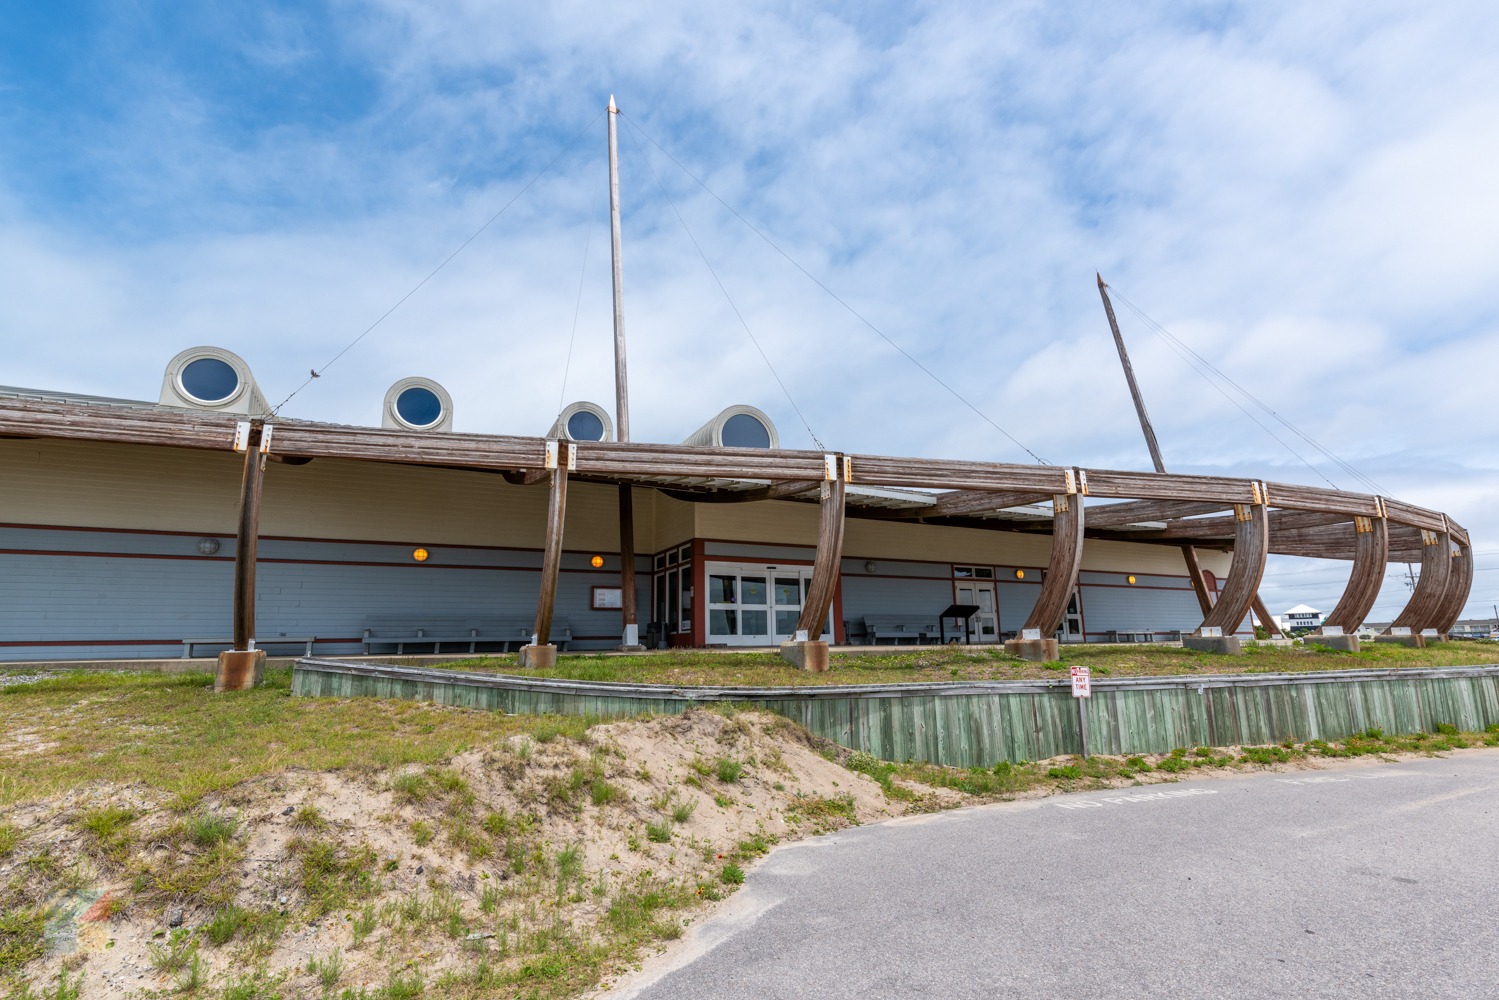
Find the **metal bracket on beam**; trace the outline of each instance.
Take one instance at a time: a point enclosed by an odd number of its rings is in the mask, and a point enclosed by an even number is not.
[[[259,451],[261,455],[269,454],[271,438],[273,434],[274,426],[270,424],[264,424],[262,427],[259,447]]]
[[[558,451],[559,441],[552,439],[548,439],[545,443],[545,451],[544,468],[554,471],[558,466]]]
[[[838,479],[838,456],[835,454],[824,454],[824,461],[825,480],[834,481]]]
[[[241,421],[236,424],[233,448],[234,452],[244,452],[248,449],[251,427],[251,423],[247,421]]]

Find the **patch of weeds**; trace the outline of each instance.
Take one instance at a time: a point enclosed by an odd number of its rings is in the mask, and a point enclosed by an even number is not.
[[[480,904],[481,912],[492,915],[498,907],[501,896],[499,889],[493,885],[484,885],[482,892]]]
[[[1155,769],[1141,756],[1133,756],[1126,759],[1121,769],[1127,773],[1130,772],[1146,773]]]
[[[1066,780],[1072,780],[1081,777],[1081,770],[1079,766],[1075,765],[1064,765],[1050,768],[1047,772],[1047,777]]]
[[[350,925],[353,947],[357,948],[362,947],[364,940],[373,932],[377,925],[376,911],[373,904],[366,904],[358,916],[354,918]]]
[[[21,841],[20,831],[14,826],[8,823],[0,823],[0,858],[8,856]]]
[[[1259,747],[1244,747],[1240,759],[1243,762],[1265,765],[1288,762],[1295,757],[1303,755],[1283,746],[1272,745]],[[1164,762],[1159,766],[1164,766]]]
[[[596,806],[602,806],[608,803],[622,799],[624,794],[620,788],[611,784],[600,775],[592,778],[590,787],[592,804]]]
[[[218,910],[203,930],[208,941],[215,946],[221,946],[231,940],[244,924],[246,913],[238,906],[231,904]]]
[[[720,879],[724,884],[733,885],[740,885],[744,882],[745,876],[743,871],[737,864],[730,862],[724,866],[720,873]]]
[[[494,852],[489,840],[473,831],[461,817],[448,823],[448,841],[454,848],[464,851],[471,859],[482,860]]]
[[[242,935],[247,939],[244,948],[245,955],[252,959],[267,957],[274,952],[276,944],[286,925],[288,919],[275,911],[267,911],[258,913],[247,914]]]
[[[714,765],[699,755],[693,758],[695,759],[688,762],[688,767],[702,777],[710,777],[714,772]]]
[[[685,907],[696,901],[700,894],[696,886],[692,890],[669,883],[651,882],[633,892],[621,891],[612,902],[607,912],[606,921],[616,934],[626,939],[642,940],[659,936],[662,922],[657,915],[662,912]]]
[[[722,794],[714,793],[714,802],[721,808],[728,808],[734,805],[736,801],[731,797]]]
[[[92,842],[114,860],[122,861],[131,841],[128,826],[137,816],[133,811],[111,806],[87,811],[80,818],[77,825],[82,830],[91,835]]]
[[[42,991],[43,1000],[78,1000],[83,980],[81,971],[75,981],[69,982],[69,970],[65,967],[60,971],[58,984],[55,988]]]
[[[195,950],[189,960],[179,972],[176,977],[176,984],[180,992],[194,994],[203,984],[207,978],[206,971],[201,957]]]
[[[551,723],[544,723],[533,730],[533,736],[538,743],[546,744],[557,738],[562,732],[560,727]]]
[[[718,780],[724,783],[731,783],[739,781],[743,773],[743,765],[739,762],[726,758],[718,759],[715,770]]]
[[[44,927],[48,912],[42,907],[9,909],[0,915],[0,973],[18,969],[27,962],[41,955],[44,947]]]
[[[220,814],[200,813],[188,819],[187,830],[189,838],[200,847],[210,847],[230,841],[238,830],[238,822],[235,818]]]
[[[326,825],[326,821],[317,806],[311,803],[306,803],[299,808],[294,816],[294,825],[301,828],[313,830],[322,830]]]
[[[433,840],[435,834],[432,826],[424,821],[418,820],[412,823],[410,827],[414,842],[419,846],[425,846]]]
[[[685,802],[678,802],[674,807],[671,814],[673,821],[679,824],[686,823],[693,814],[698,805],[697,800],[693,799]]]
[[[397,798],[412,803],[421,801],[425,798],[429,790],[427,782],[421,774],[417,773],[400,774],[392,780],[391,787]]]
[[[186,967],[196,953],[197,945],[194,932],[186,928],[173,929],[167,940],[162,944],[148,944],[148,952],[152,966],[162,972],[175,973]]]
[[[767,854],[772,846],[779,841],[775,836],[767,836],[763,834],[757,834],[750,838],[739,842],[736,851],[736,856],[742,859],[746,859]]]
[[[307,907],[315,917],[346,905],[352,899],[366,898],[379,891],[378,881],[373,874],[378,864],[378,858],[367,844],[349,851],[327,841],[308,842],[296,837],[287,846],[288,852],[301,855],[300,876]]]
[[[335,949],[328,957],[320,961],[314,958],[309,958],[307,972],[316,977],[326,991],[335,986],[342,977],[344,966],[343,958],[339,950]]]
[[[277,988],[281,977],[271,977],[263,969],[257,968],[254,972],[242,975],[223,991],[223,1000],[278,1000]]]
[[[672,827],[669,821],[663,819],[657,822],[646,824],[647,838],[652,842],[665,844],[670,842],[672,834]]]
[[[559,896],[565,895],[568,889],[581,873],[584,857],[582,844],[575,844],[556,852],[556,862]]]

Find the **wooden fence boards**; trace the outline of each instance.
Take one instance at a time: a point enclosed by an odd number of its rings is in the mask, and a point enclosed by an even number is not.
[[[960,767],[991,766],[998,760],[1038,760],[1080,752],[1077,705],[1066,681],[980,682],[802,688],[697,688],[560,681],[303,658],[294,668],[293,695],[309,697],[370,697],[430,701],[446,705],[523,714],[549,713],[619,718],[643,713],[674,714],[711,702],[749,703],[796,720],[818,735],[889,761],[920,760]],[[1389,732],[1433,731],[1441,722],[1476,731],[1499,721],[1499,665],[1425,669],[1332,671],[1320,673],[1094,679],[1094,697],[1085,702],[1092,750],[1105,754],[1164,753],[1178,747],[1273,743],[1287,738],[1337,740],[1375,725]]]

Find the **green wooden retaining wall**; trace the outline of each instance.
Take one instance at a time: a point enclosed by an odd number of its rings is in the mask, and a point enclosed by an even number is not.
[[[673,714],[711,702],[750,703],[800,722],[816,734],[891,761],[922,760],[953,766],[988,766],[999,760],[1035,760],[1080,752],[1079,711],[1067,680],[798,687],[794,688],[683,687],[555,680],[304,658],[294,668],[293,695],[311,697],[373,697],[416,700],[514,713],[592,714],[603,717],[627,717],[646,712]],[[1095,679],[1092,698],[1083,701],[1092,753],[1163,753],[1180,746],[1271,743],[1287,738],[1336,740],[1375,725],[1389,732],[1434,731],[1442,722],[1475,731],[1499,721],[1499,666]]]

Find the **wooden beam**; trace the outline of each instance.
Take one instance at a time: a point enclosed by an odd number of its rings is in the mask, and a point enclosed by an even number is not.
[[[507,470],[500,473],[507,482],[516,485],[532,485],[536,483],[549,480],[550,471],[544,468],[521,471],[511,471]]]
[[[840,575],[845,518],[844,512],[846,487],[842,479],[824,480],[820,509],[817,545],[812,574],[802,612],[796,626],[797,631],[806,630],[809,639],[819,639],[832,606]]]
[[[1255,616],[1259,618],[1262,625],[1270,636],[1276,636],[1285,637],[1283,630],[1277,624],[1257,592],[1256,592],[1251,607]]]
[[[1236,509],[1235,520],[1237,527],[1232,561],[1227,579],[1212,610],[1203,620],[1203,627],[1220,627],[1226,637],[1238,630],[1254,601],[1263,573],[1268,552],[1268,517],[1264,504],[1243,504]]]
[[[1443,605],[1443,597],[1452,574],[1451,540],[1446,532],[1423,531],[1422,566],[1420,577],[1406,606],[1391,624],[1390,629],[1397,627],[1410,627],[1414,633],[1436,625],[1436,616]]]
[[[1103,505],[1090,505],[1087,510],[1087,522],[1090,528],[1146,522],[1165,521],[1221,512],[1233,509],[1233,503],[1162,500],[1147,500]]]
[[[1435,614],[1433,627],[1445,635],[1450,631],[1467,603],[1473,578],[1473,557],[1471,546],[1464,541],[1454,545],[1451,575],[1441,604]]]
[[[1440,513],[1388,498],[1381,498],[1387,516],[1393,524],[1400,524],[1436,532],[1447,532],[1447,524],[1445,516]]]
[[[550,640],[550,632],[553,616],[562,549],[566,502],[566,492],[568,471],[566,460],[560,460],[557,468],[553,470],[548,502],[547,521],[540,586],[535,624],[536,645],[547,645]]]
[[[1054,495],[1054,509],[1052,546],[1047,569],[1037,601],[1022,628],[1039,630],[1043,638],[1048,638],[1059,626],[1078,579],[1083,545],[1083,529],[1084,511],[1080,496]]]
[[[1267,482],[1263,484],[1266,492],[1266,501],[1270,506],[1303,511],[1337,513],[1353,516],[1377,517],[1384,516],[1378,497],[1356,493],[1292,484]]]
[[[818,488],[822,480],[794,480],[773,482],[767,486],[757,489],[733,491],[729,490],[683,490],[658,487],[658,491],[676,500],[697,503],[738,503],[791,498]]]
[[[1210,613],[1213,606],[1213,600],[1202,571],[1195,547],[1190,544],[1182,544],[1181,549],[1188,572],[1188,575],[1200,605],[1201,612],[1204,618]]]
[[[1338,604],[1324,620],[1324,624],[1342,628],[1346,634],[1351,634],[1362,625],[1378,596],[1387,567],[1389,544],[1389,527],[1387,519],[1380,517],[1357,517],[1354,522],[1355,540],[1354,562],[1348,583]]]
[[[1130,471],[1082,469],[1088,496],[1125,499],[1151,499],[1213,501],[1230,504],[1259,502],[1258,483],[1254,480]]]
[[[247,442],[241,488],[234,568],[233,627],[234,649],[238,651],[250,650],[255,634],[256,591],[256,567],[259,517],[263,480],[264,458],[260,450],[263,423],[254,420]]]
[[[620,545],[622,600],[622,643],[638,645],[638,633],[632,643],[629,636],[630,626],[638,626],[635,575],[634,522],[633,513],[633,485],[621,483],[618,488],[619,495]]]

